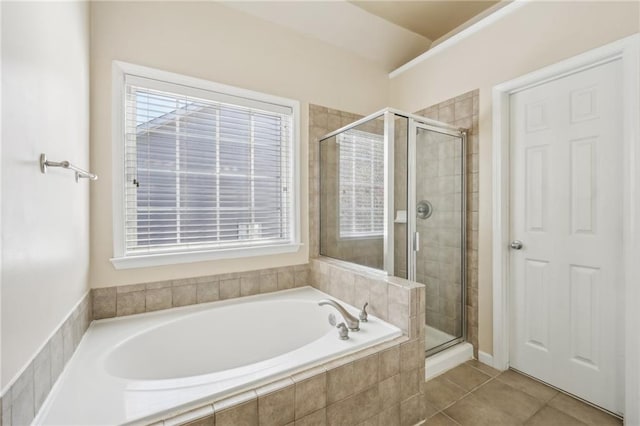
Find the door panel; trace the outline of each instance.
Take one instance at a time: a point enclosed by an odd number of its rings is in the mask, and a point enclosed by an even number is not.
[[[511,327],[510,362],[513,367],[616,413],[622,413],[623,402],[622,359],[622,314],[620,262],[622,255],[622,170],[620,61],[612,61],[511,95],[511,179],[510,238],[523,241],[523,249],[511,251],[510,267]]]
[[[599,278],[599,268],[586,267],[571,265],[571,298],[570,302],[571,320],[571,360],[595,369],[599,369],[599,351],[597,345],[600,340],[598,323],[600,323],[598,297],[601,284]]]
[[[525,304],[526,344],[534,348],[547,352],[549,347],[549,314],[547,302],[548,296],[549,270],[549,263],[545,261],[532,260],[528,259],[525,263]]]

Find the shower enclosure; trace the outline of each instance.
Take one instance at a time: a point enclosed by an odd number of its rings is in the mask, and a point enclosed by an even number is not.
[[[465,157],[466,131],[426,118],[387,108],[326,135],[320,141],[320,254],[382,270],[388,274],[420,282],[426,286],[426,354],[430,355],[464,340],[466,335],[465,302]]]

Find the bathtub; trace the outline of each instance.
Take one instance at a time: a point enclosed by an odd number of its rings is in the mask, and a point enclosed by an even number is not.
[[[350,332],[350,340],[339,340],[337,330],[327,322],[328,313],[338,313],[329,306],[318,306],[317,301],[331,297],[309,286],[274,293],[216,302],[126,317],[94,321],[35,419],[34,424],[57,425],[82,425],[146,423],[219,399],[245,389],[250,389],[311,366],[397,337],[402,334],[399,329],[373,316],[369,316],[369,322],[361,324],[361,332]],[[357,315],[358,309],[343,303],[351,313]]]

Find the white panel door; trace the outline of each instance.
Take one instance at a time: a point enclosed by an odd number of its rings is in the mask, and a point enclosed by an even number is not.
[[[512,367],[620,415],[623,409],[623,314],[621,261],[622,251],[622,123],[621,62],[616,60],[511,95],[510,104],[511,152],[510,237],[522,242],[522,247],[512,243],[510,263],[511,332],[510,341],[510,363]]]

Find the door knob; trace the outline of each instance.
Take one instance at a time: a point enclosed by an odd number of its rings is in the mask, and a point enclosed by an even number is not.
[[[523,243],[519,240],[515,240],[510,243],[510,247],[515,250],[519,250],[523,248]]]

